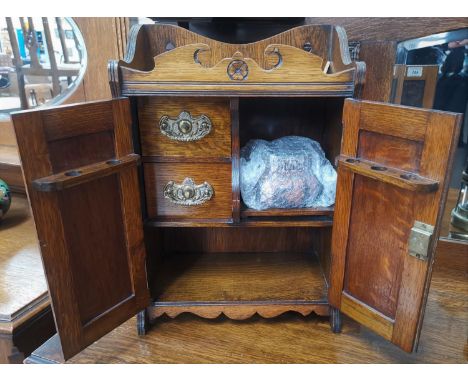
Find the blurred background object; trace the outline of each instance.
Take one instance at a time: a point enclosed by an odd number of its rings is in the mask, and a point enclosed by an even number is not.
[[[0,18],[0,113],[8,113],[16,110],[33,108],[50,102],[55,103],[61,102],[69,96],[80,81],[86,69],[87,59],[83,38],[77,26],[71,18],[55,17],[23,17],[15,18]]]
[[[2,220],[8,211],[10,207],[11,203],[11,193],[9,188],[6,182],[1,179],[0,180],[0,221]]]

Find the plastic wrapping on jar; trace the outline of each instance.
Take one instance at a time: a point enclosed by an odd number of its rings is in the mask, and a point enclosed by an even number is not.
[[[333,205],[335,200],[337,173],[325,155],[319,143],[307,137],[287,136],[272,141],[258,140],[251,140],[241,149],[240,168],[240,188],[242,198],[247,207],[254,209],[261,210],[272,208],[288,208],[327,207]]]

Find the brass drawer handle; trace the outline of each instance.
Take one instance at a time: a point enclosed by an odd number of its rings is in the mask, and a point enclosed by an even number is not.
[[[212,128],[211,120],[207,116],[203,115],[196,118],[186,111],[182,111],[177,118],[172,118],[166,115],[162,116],[159,123],[160,129],[162,134],[173,140],[186,142],[199,140],[209,134]]]
[[[168,182],[164,189],[164,197],[168,199],[172,202],[179,205],[190,206],[200,205],[211,199],[214,195],[214,191],[212,187],[207,181],[197,186],[191,178],[185,178],[181,184],[178,184],[173,181]]]

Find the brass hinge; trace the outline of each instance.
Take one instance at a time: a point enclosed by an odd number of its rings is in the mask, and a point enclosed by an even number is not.
[[[408,242],[408,246],[409,254],[421,260],[428,261],[428,252],[431,240],[434,230],[434,226],[424,223],[417,221],[415,221],[414,225],[411,230]]]

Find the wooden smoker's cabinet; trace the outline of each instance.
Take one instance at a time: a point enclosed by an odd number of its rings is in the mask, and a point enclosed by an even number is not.
[[[126,60],[108,64],[113,100],[17,113],[13,118],[27,187],[36,224],[54,313],[64,359],[69,358],[137,313],[139,333],[144,333],[149,323],[164,314],[174,317],[185,311],[212,319],[222,313],[233,319],[245,319],[256,313],[267,318],[289,311],[330,316],[333,331],[340,331],[340,310],[408,352],[416,347],[430,280],[433,255],[447,188],[447,181],[460,122],[457,114],[346,99],[357,94],[364,81],[365,64],[350,61],[345,31],[335,26],[303,26],[252,44],[234,45],[217,42],[171,25],[146,25],[132,29]],[[336,203],[332,208],[253,210],[244,207],[239,189],[240,148],[250,139],[272,139],[288,135],[306,136],[318,141],[338,172]]]

